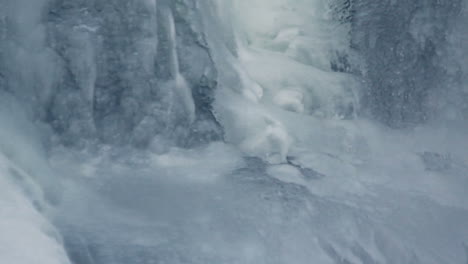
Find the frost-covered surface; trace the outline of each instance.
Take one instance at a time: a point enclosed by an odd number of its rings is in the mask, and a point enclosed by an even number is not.
[[[468,96],[466,1],[425,1],[303,0],[6,0],[0,3],[0,263],[89,264],[167,263],[171,264],[208,263],[276,264],[329,263],[367,264],[380,263],[417,264],[464,263],[468,261]]]

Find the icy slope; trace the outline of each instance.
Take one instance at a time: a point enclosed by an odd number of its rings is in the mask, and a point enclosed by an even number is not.
[[[46,161],[41,153],[37,139],[33,132],[34,127],[28,123],[19,106],[11,102],[12,98],[2,93],[0,108],[0,120],[2,127],[0,134],[0,254],[0,263],[7,263],[23,264],[38,263],[63,264],[71,263],[61,242],[61,238],[55,227],[52,226],[44,214],[50,211],[49,203],[53,200],[57,201],[58,192]],[[38,182],[49,190],[45,193]]]

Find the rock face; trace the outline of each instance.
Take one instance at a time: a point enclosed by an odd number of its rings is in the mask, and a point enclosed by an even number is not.
[[[344,10],[349,11],[342,17],[352,23],[351,33],[353,46],[363,59],[364,69],[362,73],[367,86],[363,102],[370,113],[377,119],[393,127],[402,127],[424,122],[431,117],[429,110],[434,107],[430,97],[435,93],[440,93],[441,90],[447,90],[455,84],[446,81],[455,77],[456,73],[445,64],[444,59],[455,19],[459,16],[463,1],[459,0],[451,1],[440,1],[436,0],[424,1],[402,1],[386,0],[377,2],[365,0],[351,0],[345,1]]]
[[[203,15],[195,0],[179,1],[156,1],[150,0],[128,1],[59,0],[53,1],[38,1],[35,11],[31,11],[23,1],[7,1],[5,10],[14,10],[0,15],[2,46],[0,77],[2,88],[14,94],[33,109],[35,117],[51,125],[66,144],[81,145],[83,140],[95,139],[107,143],[130,143],[138,146],[147,145],[154,135],[164,135],[179,145],[188,145],[220,138],[222,133],[211,112],[211,104],[217,83],[217,72],[204,34]],[[184,102],[175,86],[180,85],[181,78],[193,96],[193,103],[196,107],[195,113],[190,114],[181,106]],[[24,24],[21,18],[28,16],[33,12],[38,12]],[[201,125],[205,130],[203,134],[193,132],[200,130]],[[8,34],[8,32],[19,32],[23,34]],[[17,70],[25,65],[27,69]]]

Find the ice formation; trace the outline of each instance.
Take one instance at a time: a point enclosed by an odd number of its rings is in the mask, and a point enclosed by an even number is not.
[[[135,263],[206,264],[210,263],[301,264],[363,264],[384,263],[415,264],[466,263],[468,259],[468,97],[467,0],[455,0],[263,0],[1,0],[0,5],[0,264],[124,264]]]

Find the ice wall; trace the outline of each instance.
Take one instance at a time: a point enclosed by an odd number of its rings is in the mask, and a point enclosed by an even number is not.
[[[181,145],[188,145],[221,137],[221,132],[209,109],[216,83],[217,72],[208,49],[201,20],[202,12],[195,6],[196,1],[142,1],[61,1],[35,2],[36,7],[26,3],[9,1],[5,3],[2,28],[2,71],[4,89],[13,93],[30,105],[35,118],[50,125],[64,143],[79,146],[96,139],[103,142],[147,146],[154,135],[162,135]],[[203,122],[203,133],[198,133]]]

